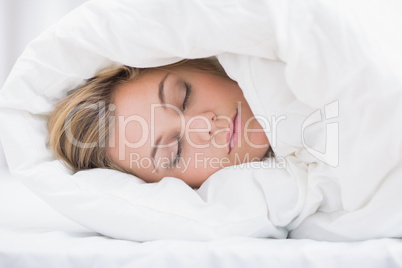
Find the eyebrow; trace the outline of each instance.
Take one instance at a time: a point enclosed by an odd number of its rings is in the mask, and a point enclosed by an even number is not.
[[[170,72],[168,72],[164,77],[159,84],[158,97],[160,101],[160,103],[164,105],[166,104],[165,97],[164,88],[165,82],[167,78],[170,74]],[[165,106],[164,108],[166,108]]]
[[[168,72],[164,77],[159,84],[158,93],[158,97],[161,104],[164,105],[166,104],[164,89],[165,82],[167,78],[170,74],[170,72]],[[158,149],[158,147],[162,138],[160,135],[156,140],[155,143],[154,147],[152,149],[151,153],[151,157],[153,161],[154,168],[156,169],[155,162],[155,156]],[[164,109],[167,109],[165,108],[167,107],[163,106]]]

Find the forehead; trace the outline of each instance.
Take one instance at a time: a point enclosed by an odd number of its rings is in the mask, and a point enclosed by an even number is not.
[[[151,70],[144,73],[139,77],[135,80],[124,83],[118,86],[115,90],[113,98],[113,102],[116,107],[116,115],[129,115],[137,112],[141,112],[145,106],[149,106],[154,103],[158,103],[158,97],[157,93],[160,81],[166,75],[167,71],[159,70]]]

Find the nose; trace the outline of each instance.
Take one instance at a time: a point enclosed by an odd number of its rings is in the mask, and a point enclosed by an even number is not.
[[[193,143],[198,144],[204,144],[210,141],[213,134],[216,131],[217,127],[216,125],[217,117],[213,112],[206,112],[195,115],[187,116],[186,121],[186,135]]]

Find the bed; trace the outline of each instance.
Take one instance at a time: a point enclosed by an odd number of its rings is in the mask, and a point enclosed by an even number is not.
[[[394,1],[374,2],[340,1],[335,4],[328,1],[284,1],[279,4],[269,1],[254,2],[236,1],[228,5],[226,1],[158,1],[97,0],[87,2],[45,32],[30,44],[16,64],[0,93],[0,120],[7,128],[0,129],[0,135],[8,165],[1,168],[1,214],[0,267],[43,267],[51,266],[74,267],[160,267],[214,266],[221,267],[263,267],[267,266],[296,267],[334,266],[339,267],[402,267],[402,216],[400,212],[402,162],[402,77],[400,73],[402,37],[397,30],[402,23],[398,12],[402,6]],[[147,184],[138,178],[111,170],[96,169],[74,173],[53,157],[47,145],[46,118],[56,102],[104,67],[114,64],[124,64],[140,67],[158,66],[189,58],[216,57],[231,77],[238,82],[255,114],[276,118],[286,114],[286,119],[278,130],[275,151],[277,158],[286,162],[285,168],[265,168],[264,163],[226,168],[214,174],[198,189],[194,190],[178,179],[168,177],[157,183]],[[340,134],[323,144],[322,138]],[[327,124],[316,124],[324,118],[331,121]],[[324,154],[315,147],[324,145]],[[275,139],[269,131],[268,136],[271,141]],[[181,13],[188,23],[182,23]],[[306,129],[313,124],[313,132]]]
[[[191,267],[342,267],[402,267],[402,239],[380,239],[357,242],[328,242],[303,239],[299,240],[293,239],[282,240],[276,239],[264,239],[241,237],[233,237],[209,241],[163,240],[142,242],[113,239],[101,235],[77,224],[66,218],[50,207],[44,202],[33,194],[3,167],[0,173],[0,211],[1,215],[0,226],[0,267],[10,268],[75,267]]]

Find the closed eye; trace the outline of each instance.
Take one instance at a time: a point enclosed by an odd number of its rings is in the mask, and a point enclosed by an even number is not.
[[[173,167],[179,163],[181,156],[182,148],[181,137],[177,137],[177,152],[175,157],[171,164],[170,163],[169,167]],[[186,109],[189,98],[191,94],[191,86],[189,83],[185,82],[183,82],[186,91],[182,106],[183,111]]]
[[[184,111],[187,105],[191,92],[191,85],[189,83],[185,82],[184,83],[184,87],[185,85],[186,92],[182,107],[183,108],[183,112]]]
[[[173,167],[178,164],[181,157],[182,146],[181,143],[181,138],[179,137],[177,137],[177,141],[178,147],[177,152],[175,158],[169,166],[169,167]]]

